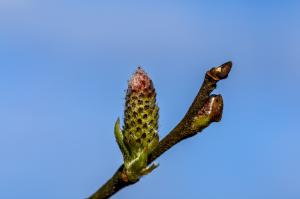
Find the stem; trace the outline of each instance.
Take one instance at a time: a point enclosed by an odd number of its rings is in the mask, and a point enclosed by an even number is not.
[[[133,183],[129,182],[126,175],[123,171],[123,164],[106,183],[96,191],[93,195],[88,198],[91,199],[103,199],[108,198],[121,189]]]
[[[158,145],[154,150],[148,157],[148,165],[168,150],[179,142],[196,134],[201,131],[209,125],[199,127],[198,129],[191,128],[194,119],[210,97],[211,92],[216,88],[216,85],[219,80],[226,79],[230,71],[232,66],[232,62],[227,62],[219,66],[213,68],[206,73],[205,78],[200,89],[189,109],[183,118],[169,134],[160,141]],[[122,165],[109,180],[92,195],[88,199],[101,199],[108,198],[123,188],[135,183],[139,180],[132,182],[128,180],[126,172],[124,170],[124,166]],[[215,121],[211,119],[210,123]],[[223,111],[219,109],[215,111]]]

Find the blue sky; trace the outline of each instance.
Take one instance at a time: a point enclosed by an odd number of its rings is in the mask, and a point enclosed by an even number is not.
[[[152,78],[158,94],[158,103],[160,107],[160,137],[165,136],[182,117],[192,101],[203,79],[205,71],[212,67],[232,59],[234,66],[228,79],[221,82],[215,92],[223,95],[225,105],[222,122],[213,124],[202,133],[177,145],[158,159],[160,167],[137,184],[121,191],[112,198],[195,198],[218,199],[296,199],[300,198],[299,114],[300,56],[300,3],[295,1],[150,1],[61,1],[1,0],[0,5],[0,145],[0,198],[14,199],[19,198],[71,199],[87,197],[109,178],[123,161],[113,135],[113,125],[118,116],[123,117],[124,98],[127,81],[138,65],[142,65]]]

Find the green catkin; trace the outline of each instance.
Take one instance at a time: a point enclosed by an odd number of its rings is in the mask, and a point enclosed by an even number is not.
[[[147,162],[148,156],[158,144],[159,140],[158,131],[158,127],[159,109],[156,103],[156,93],[152,81],[146,73],[139,66],[136,71],[128,82],[128,90],[127,88],[125,107],[123,132],[119,126],[119,120],[116,122],[115,133],[117,141],[124,157],[124,166],[129,180],[134,181],[138,180],[143,175],[145,175],[153,170],[157,165],[152,165],[147,168]]]

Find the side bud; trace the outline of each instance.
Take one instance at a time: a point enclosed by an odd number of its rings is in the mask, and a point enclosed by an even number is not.
[[[218,122],[220,121],[222,117],[223,107],[223,100],[221,95],[211,95],[207,101],[198,113],[194,118],[192,125],[192,129],[195,131],[200,131],[204,128],[208,126],[210,123],[214,122]]]

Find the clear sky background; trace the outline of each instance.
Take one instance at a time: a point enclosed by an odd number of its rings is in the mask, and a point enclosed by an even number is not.
[[[212,67],[232,59],[234,66],[229,78],[221,82],[215,92],[223,95],[225,105],[222,122],[213,124],[202,133],[177,145],[158,159],[161,166],[138,183],[119,192],[113,198],[124,198],[163,199],[167,198],[244,199],[300,199],[300,132],[299,128],[300,94],[300,1],[294,1],[125,1],[68,1],[0,0],[0,198],[7,199],[81,199],[90,195],[112,175],[123,161],[113,134],[113,125],[118,116],[123,117],[124,96],[127,82],[137,65],[142,65],[152,78],[156,87],[160,109],[160,137],[165,136],[184,115],[202,83],[205,71]]]

